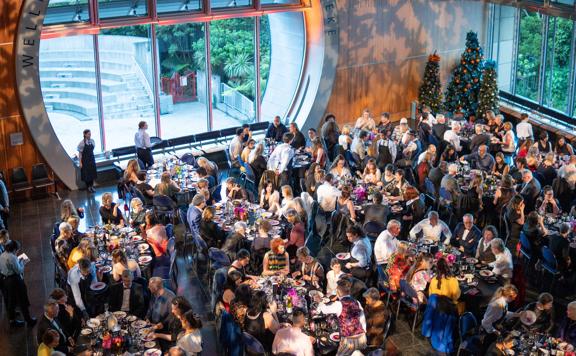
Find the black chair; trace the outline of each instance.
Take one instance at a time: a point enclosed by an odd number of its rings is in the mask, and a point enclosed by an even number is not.
[[[12,189],[15,193],[28,191],[33,189],[33,186],[29,183],[28,178],[25,171],[23,167],[17,167],[12,170],[11,181],[12,185]]]
[[[231,135],[232,136],[236,135],[236,130],[241,127],[232,127],[224,129],[223,129],[219,131],[220,133],[220,138],[224,140],[228,139]]]
[[[181,156],[180,159],[183,163],[188,164],[186,165],[196,166],[196,159],[194,155],[192,153],[188,152]]]
[[[169,197],[165,195],[157,195],[153,197],[153,204],[154,212],[157,218],[164,223],[171,223],[175,217],[177,217],[178,210],[175,202]]]
[[[187,135],[189,136],[177,137],[179,138],[169,139],[168,142],[168,146],[175,150],[177,146],[186,146],[191,147],[192,143],[196,142],[195,141],[195,135]]]
[[[44,163],[40,163],[32,166],[32,186],[36,189],[46,188],[48,194],[48,187],[53,186],[56,188],[54,193],[57,197],[58,195],[55,182],[49,175],[46,165]]]
[[[215,141],[220,138],[220,131],[212,131],[208,132],[202,133],[195,135],[195,141],[200,144],[200,147],[202,147],[203,143],[212,141]]]

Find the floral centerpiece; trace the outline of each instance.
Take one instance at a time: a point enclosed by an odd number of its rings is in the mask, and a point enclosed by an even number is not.
[[[438,251],[435,255],[435,259],[436,261],[442,258],[444,258],[449,265],[453,265],[456,261],[456,257],[455,255],[450,253],[446,253],[442,251]]]
[[[356,187],[354,191],[354,195],[356,196],[356,200],[359,202],[363,202],[367,197],[367,192],[365,188],[361,185],[360,185]]]
[[[300,308],[303,307],[302,300],[300,296],[298,294],[296,290],[297,289],[291,288],[287,290],[286,295],[286,299],[290,298],[293,306],[296,307]]]
[[[246,220],[248,219],[248,213],[246,209],[242,206],[238,206],[234,207],[234,215],[236,219],[245,221]]]

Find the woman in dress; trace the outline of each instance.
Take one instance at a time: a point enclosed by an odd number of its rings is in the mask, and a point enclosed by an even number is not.
[[[182,296],[176,296],[171,303],[171,310],[170,314],[165,321],[152,326],[154,331],[150,337],[152,339],[159,339],[163,350],[169,349],[176,342],[178,335],[183,331],[181,320],[185,313],[192,310],[190,303]]]
[[[458,155],[454,147],[450,144],[448,144],[442,153],[440,158],[440,162],[444,161],[449,163],[458,161]]]
[[[320,138],[316,137],[312,142],[311,155],[312,153],[312,162],[314,162],[318,164],[321,168],[324,168],[328,158],[323,146]]]
[[[556,143],[554,150],[555,154],[556,154],[562,157],[563,156],[567,156],[565,155],[571,156],[575,153],[571,144],[567,143],[565,137],[561,136],[559,136]]]
[[[263,269],[262,276],[283,275],[288,275],[290,270],[289,254],[286,251],[284,242],[280,237],[276,237],[270,242],[271,250],[267,252],[264,256],[263,265]]]
[[[264,149],[264,144],[260,143],[256,145],[255,149],[250,152],[249,159],[248,161],[254,173],[255,179],[256,184],[259,184],[261,179],[262,175],[267,168],[267,162],[263,155]]]
[[[205,207],[202,213],[199,230],[201,236],[207,244],[208,248],[213,247],[219,248],[223,243],[226,237],[226,233],[221,228],[219,224],[214,221],[215,215],[215,207],[209,206]]]
[[[123,177],[125,184],[133,185],[137,184],[139,180],[137,176],[140,171],[140,168],[137,160],[136,159],[133,159],[129,160],[126,168],[124,172]]]
[[[389,280],[389,288],[393,291],[399,290],[400,286],[400,280],[404,278],[410,268],[412,263],[412,259],[407,252],[407,247],[404,243],[400,243],[396,252],[391,255],[389,259],[386,272],[388,276]]]
[[[509,154],[513,154],[516,150],[516,138],[514,133],[512,129],[512,125],[510,122],[506,122],[502,125],[504,133],[502,139],[501,148],[502,152]]]
[[[506,209],[506,217],[508,221],[510,230],[508,238],[507,245],[510,249],[514,251],[516,246],[519,241],[520,237],[520,233],[522,229],[525,222],[525,214],[524,212],[525,204],[524,200],[521,195],[517,194],[510,201]]]
[[[292,261],[293,261],[296,255],[296,250],[304,245],[305,241],[305,227],[301,220],[299,215],[295,209],[288,209],[285,215],[288,222],[291,226],[289,234],[289,238],[286,244],[286,249]]]
[[[518,149],[518,152],[516,158],[526,158],[526,157],[528,154],[529,150],[533,145],[534,143],[532,139],[530,138],[525,139]]]
[[[497,152],[495,156],[495,163],[493,167],[492,174],[495,176],[499,178],[505,175],[509,174],[510,168],[508,164],[506,163],[504,155],[502,152]]]
[[[381,179],[381,173],[379,168],[377,167],[376,162],[374,158],[370,158],[367,163],[363,173],[362,176],[364,183],[369,184],[373,184],[375,185],[379,183]]]
[[[338,139],[338,143],[342,148],[344,151],[348,150],[350,146],[352,143],[352,137],[350,136],[351,130],[349,125],[344,125],[344,126]]]
[[[102,195],[102,205],[99,210],[103,225],[104,224],[109,224],[124,227],[125,223],[124,217],[121,210],[115,202],[113,202],[113,198],[112,194],[107,192]]]
[[[157,184],[154,190],[156,195],[164,195],[169,197],[176,202],[176,193],[180,192],[180,187],[173,181],[169,172],[163,172],[161,176],[161,182]]]
[[[387,164],[384,169],[384,173],[381,178],[383,184],[384,190],[390,192],[392,189],[395,183],[394,166],[391,164]]]
[[[121,280],[122,274],[124,270],[129,270],[132,272],[133,278],[141,278],[141,271],[139,266],[137,262],[132,259],[128,259],[124,251],[118,248],[112,252],[112,276],[114,281],[118,282]]]
[[[89,238],[85,238],[80,241],[78,245],[72,249],[68,258],[67,263],[68,270],[72,269],[77,263],[81,258],[85,258],[91,261],[95,261],[97,256],[96,255],[96,248],[94,245],[93,240]]]
[[[268,305],[267,296],[264,291],[256,291],[253,295],[248,307],[244,323],[244,330],[249,334],[256,338],[263,346],[266,351],[271,351],[275,333],[280,327],[276,314],[276,304]]]
[[[265,186],[260,195],[260,207],[272,213],[274,213],[278,211],[280,207],[280,193],[276,190],[274,190],[274,184],[270,181],[266,181]]]
[[[433,265],[433,256],[428,253],[420,253],[417,257],[415,262],[410,269],[406,276],[406,279],[417,293],[418,295],[418,299],[420,304],[426,303],[427,297],[426,299],[425,291],[429,283],[433,277],[432,269]]]
[[[483,179],[481,174],[475,174],[472,178],[467,189],[461,199],[460,204],[460,214],[463,215],[467,213],[470,213],[478,217],[479,212],[483,209],[483,203],[482,199],[483,191]]]
[[[178,336],[176,345],[185,351],[187,356],[195,356],[202,352],[202,335],[201,333],[202,323],[198,315],[196,315],[192,310],[188,310],[180,319],[182,324],[183,331]]]
[[[95,192],[93,185],[97,177],[97,173],[96,164],[94,153],[95,145],[95,141],[91,137],[91,131],[87,129],[83,131],[83,139],[78,145],[79,164],[81,172],[81,179],[86,185],[88,192]]]
[[[351,172],[347,165],[346,158],[342,155],[338,155],[334,160],[334,162],[331,167],[330,169],[330,173],[338,180],[342,180],[347,177],[351,177]]]

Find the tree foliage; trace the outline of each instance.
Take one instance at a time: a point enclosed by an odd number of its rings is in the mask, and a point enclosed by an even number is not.
[[[439,74],[439,65],[440,57],[435,53],[428,56],[428,61],[425,68],[423,82],[419,89],[419,101],[420,105],[425,105],[431,108],[431,109],[435,114],[441,109],[442,101],[442,97],[441,84]]]
[[[477,114],[476,112],[477,117],[483,117],[488,110],[492,110],[493,112],[498,113],[499,104],[496,64],[493,60],[485,61],[479,93],[479,100]]]

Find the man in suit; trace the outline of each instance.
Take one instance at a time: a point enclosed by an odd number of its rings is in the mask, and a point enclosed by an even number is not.
[[[464,252],[469,255],[473,255],[475,254],[478,242],[481,238],[482,233],[478,227],[474,225],[474,217],[470,214],[465,214],[463,217],[463,221],[456,226],[452,235],[451,245],[458,247],[460,251]]]
[[[42,339],[45,332],[50,329],[58,332],[60,337],[58,346],[54,349],[65,354],[70,354],[69,347],[71,344],[72,338],[65,333],[64,328],[59,323],[57,319],[59,311],[59,307],[56,301],[51,299],[49,299],[44,305],[44,313],[41,318],[39,318],[37,326],[37,338],[38,344],[42,343]]]
[[[462,194],[461,190],[455,177],[458,171],[458,166],[455,164],[450,164],[448,167],[448,173],[442,178],[441,182],[440,187],[445,189],[447,191],[452,195],[452,202],[457,203],[459,199]]]
[[[133,283],[133,279],[132,272],[127,269],[122,272],[122,282],[115,284],[110,287],[109,300],[109,305],[110,311],[123,311],[136,316],[139,318],[144,318],[146,314],[146,307],[143,286],[137,283]]]
[[[446,121],[444,115],[440,114],[438,114],[436,118],[436,122],[432,127],[432,134],[434,135],[438,142],[442,141],[444,137],[444,133],[449,129],[448,125],[446,125]]]
[[[191,203],[188,208],[187,215],[187,220],[190,230],[195,236],[199,236],[200,232],[199,231],[203,209],[205,208],[206,204],[205,196],[202,194],[196,194],[193,198]]]
[[[367,229],[366,234],[374,233],[372,234],[378,234],[385,229],[387,222],[387,217],[389,213],[388,207],[382,204],[383,198],[382,194],[379,192],[373,193],[373,203],[368,205],[365,209],[365,214],[364,224],[371,222],[379,224],[383,228],[378,231],[369,231],[377,226],[366,226],[363,228]]]
[[[446,174],[448,170],[448,164],[446,161],[442,161],[435,167],[431,168],[428,174],[428,177],[433,184],[435,188],[436,192],[438,192],[443,178]]]
[[[477,152],[479,147],[482,145],[484,145],[488,146],[490,143],[490,136],[487,134],[483,132],[483,125],[477,124],[475,126],[475,133],[472,137],[470,141],[470,151],[473,152]]]
[[[281,123],[281,119],[280,116],[275,116],[273,121],[269,126],[266,132],[265,137],[265,138],[269,138],[274,140],[274,141],[278,142],[282,141],[282,136],[283,138],[284,133],[288,132],[288,130],[285,125]]]
[[[244,221],[239,221],[234,224],[234,233],[227,237],[222,247],[222,251],[226,253],[232,261],[236,259],[236,255],[239,250],[243,248],[244,244],[245,237],[246,235],[247,225]]]
[[[532,172],[528,169],[524,169],[522,172],[522,183],[519,194],[523,197],[525,204],[525,215],[535,210],[535,206],[536,200],[539,195],[541,190],[541,186],[539,182],[533,177]]]

